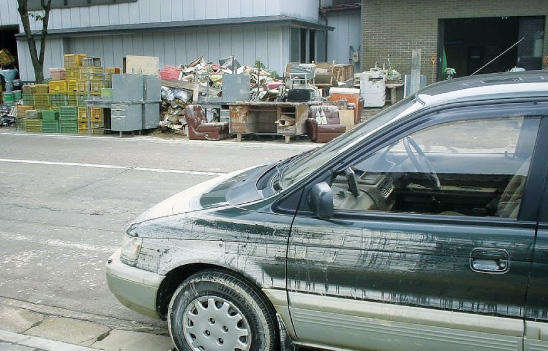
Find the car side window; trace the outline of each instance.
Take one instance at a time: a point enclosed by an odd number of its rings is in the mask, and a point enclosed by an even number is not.
[[[407,135],[347,168],[334,176],[332,186],[335,210],[348,211],[380,211],[457,216],[488,216],[508,218],[517,218],[537,134],[540,119],[520,116],[515,117],[458,120],[432,126]]]

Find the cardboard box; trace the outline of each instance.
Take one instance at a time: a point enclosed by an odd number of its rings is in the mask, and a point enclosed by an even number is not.
[[[354,120],[354,110],[339,110],[339,115],[340,123],[345,126],[346,126],[346,131],[349,131],[354,128],[355,125]]]

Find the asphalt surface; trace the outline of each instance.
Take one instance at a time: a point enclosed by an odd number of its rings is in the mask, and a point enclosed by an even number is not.
[[[188,187],[224,173],[285,158],[318,146],[306,140],[285,144],[282,139],[249,140],[238,143],[232,140],[216,142],[194,141],[179,137],[171,138],[152,136],[119,137],[115,135],[93,136],[30,134],[0,127],[0,329],[18,335],[30,335],[93,347],[107,335],[111,340],[118,334],[122,346],[125,339],[116,331],[145,332],[165,337],[167,332],[165,323],[142,316],[122,306],[108,291],[104,270],[106,259],[119,247],[123,233],[129,221],[154,204]],[[91,322],[108,329],[82,339],[57,336],[74,321]],[[12,350],[14,346],[33,347],[8,343],[0,337],[0,350]],[[25,315],[19,326],[13,320],[20,315]],[[114,345],[112,349],[126,349]]]

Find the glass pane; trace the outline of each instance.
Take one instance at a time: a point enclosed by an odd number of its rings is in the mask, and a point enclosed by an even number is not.
[[[370,210],[449,215],[480,216],[492,216],[516,218],[518,214],[539,124],[539,118],[510,117],[512,118],[465,120],[437,125],[406,136],[352,166],[350,170],[355,176],[349,176],[349,170],[333,179],[334,207],[344,210]]]

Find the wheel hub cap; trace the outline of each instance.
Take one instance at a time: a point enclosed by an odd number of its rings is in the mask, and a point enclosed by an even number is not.
[[[238,308],[228,301],[220,297],[204,296],[196,299],[190,303],[184,311],[183,320],[184,336],[189,345],[196,351],[222,350],[249,351],[251,341],[249,325],[245,317]]]

